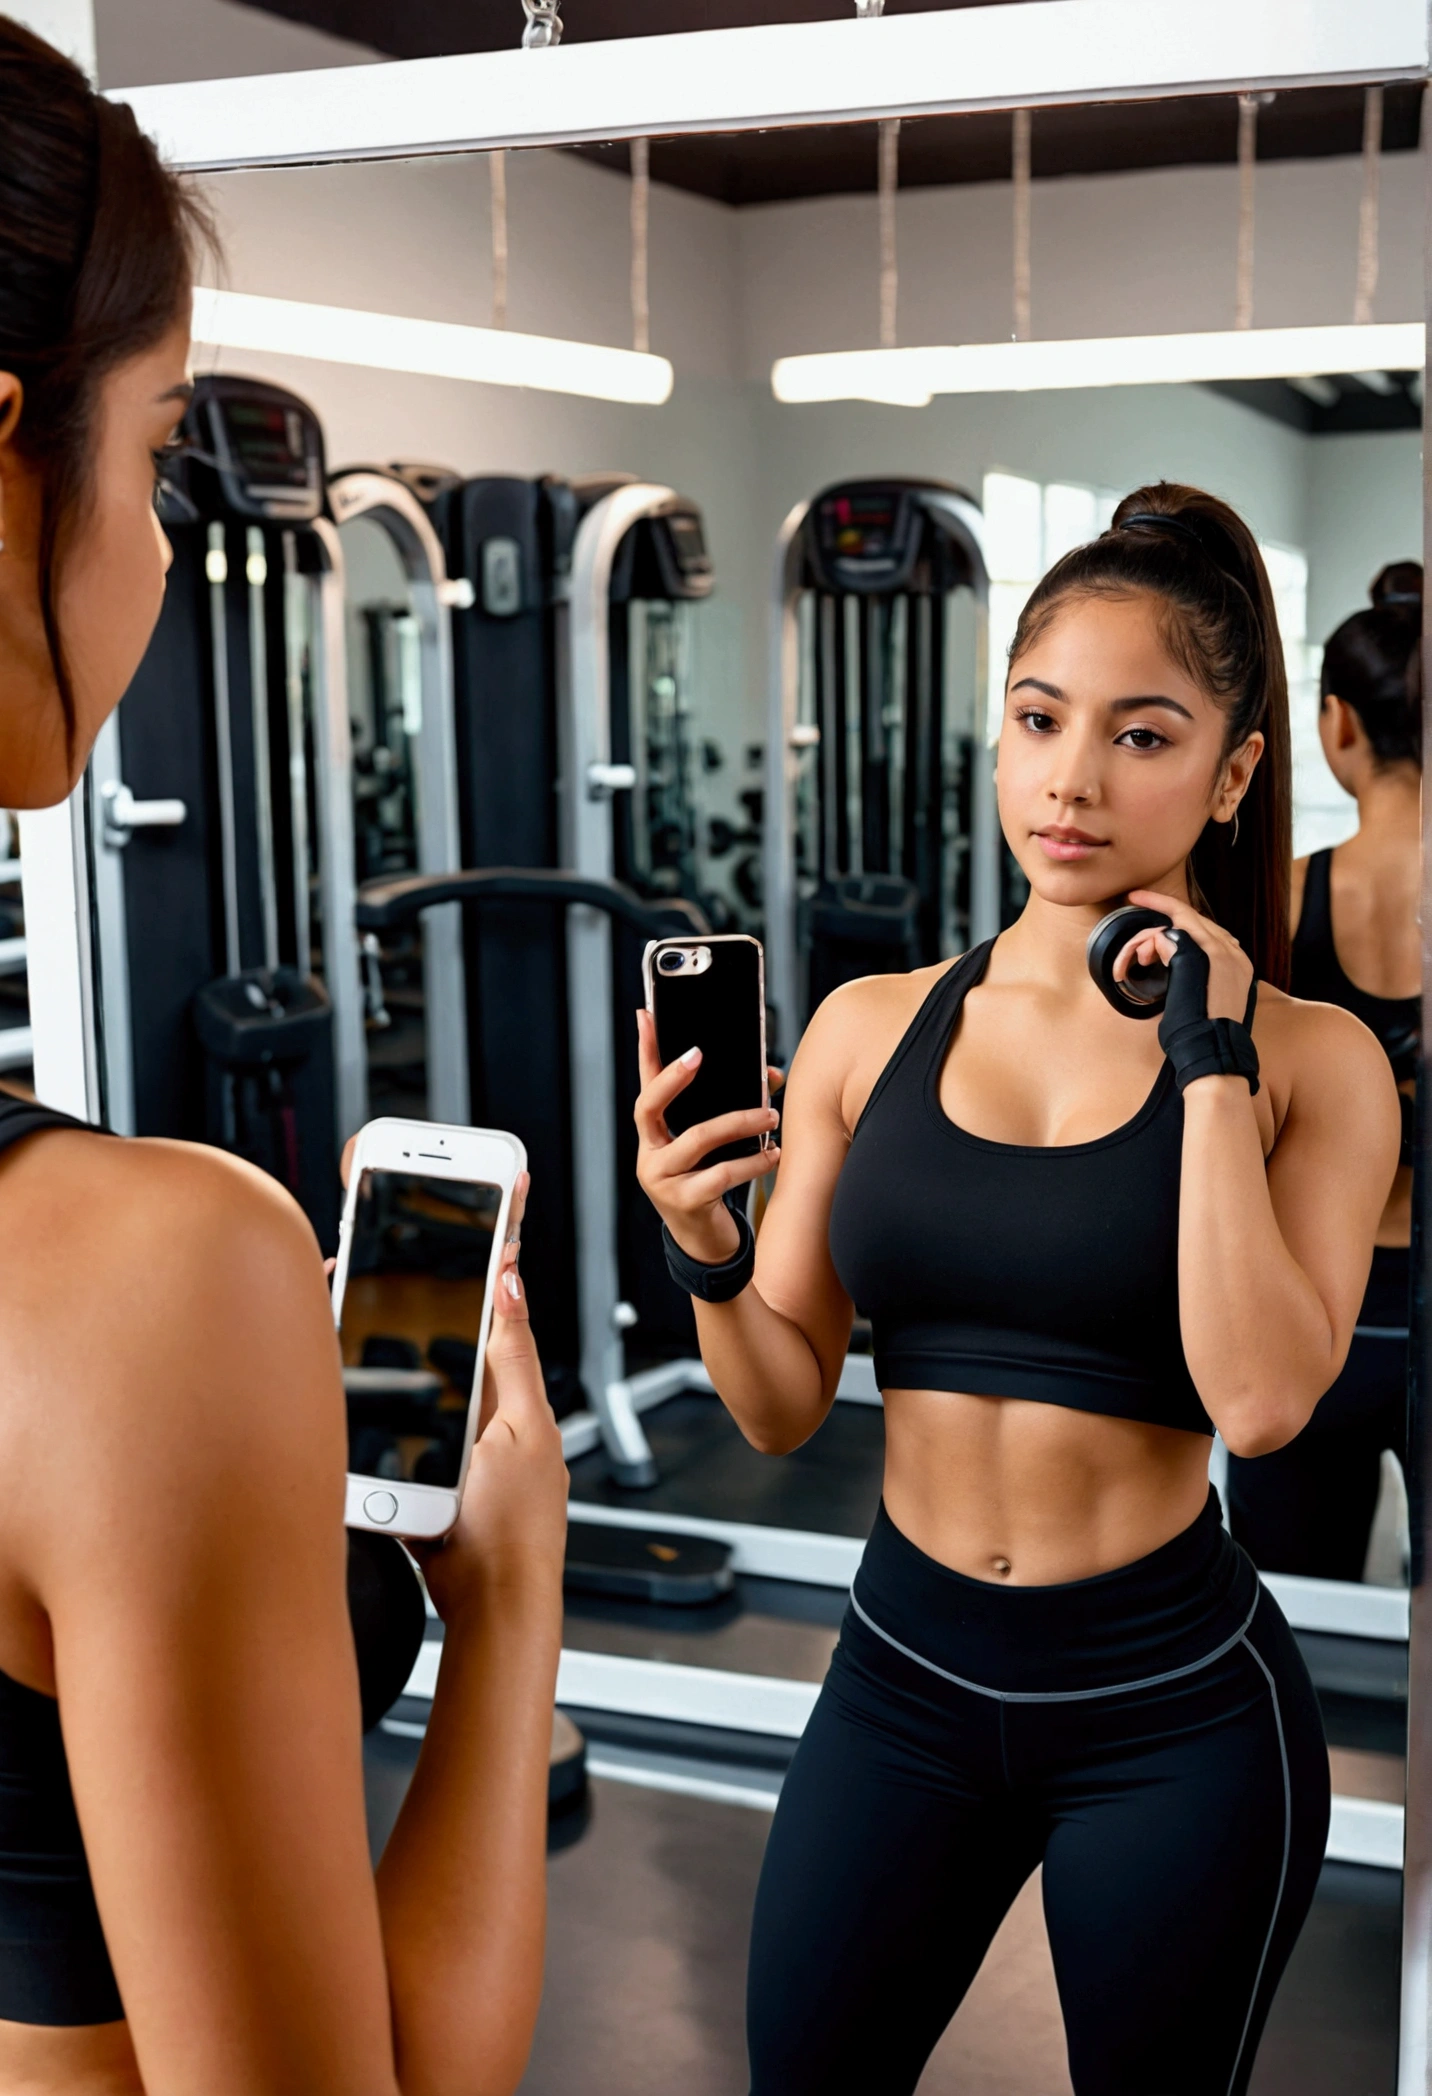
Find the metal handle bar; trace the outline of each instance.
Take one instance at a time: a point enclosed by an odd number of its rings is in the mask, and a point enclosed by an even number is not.
[[[107,841],[113,846],[122,848],[127,843],[133,830],[140,828],[175,828],[183,825],[187,818],[187,805],[180,799],[137,800],[127,785],[118,780],[109,780],[101,786],[100,792],[104,807],[104,823]]]
[[[564,870],[495,868],[467,870],[444,874],[412,875],[366,882],[359,888],[355,914],[359,930],[391,930],[431,908],[454,901],[468,908],[517,901],[540,901],[554,908],[588,906],[624,922],[648,938],[709,932],[710,926],[697,906],[679,897],[653,905],[620,882],[580,876]]]

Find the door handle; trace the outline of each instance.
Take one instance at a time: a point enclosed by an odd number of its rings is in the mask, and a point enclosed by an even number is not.
[[[176,828],[187,820],[187,805],[179,799],[136,800],[129,788],[120,780],[110,780],[100,787],[100,797],[103,804],[105,840],[112,848],[119,849],[128,844],[135,829]]]
[[[588,797],[595,800],[608,798],[618,792],[635,789],[637,778],[635,767],[630,764],[592,762],[587,768]]]

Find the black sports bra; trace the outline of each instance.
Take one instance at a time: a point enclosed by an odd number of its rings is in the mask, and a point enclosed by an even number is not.
[[[838,1275],[860,1311],[871,1319],[878,1385],[1030,1399],[1090,1412],[1211,1434],[1213,1429],[1188,1370],[1181,1343],[1177,1264],[1183,1109],[1167,1063],[1136,1116],[1095,1141],[1056,1147],[1010,1145],[973,1135],[952,1123],[939,1102],[940,1076],[965,995],[984,977],[993,940],[956,961],[935,985],[882,1073],[855,1130],[834,1198],[829,1239]]]
[[[1374,1033],[1385,1050],[1399,1080],[1415,1076],[1421,1024],[1420,996],[1394,999],[1378,997],[1359,988],[1344,972],[1334,941],[1331,908],[1331,849],[1314,853],[1309,859],[1300,918],[1292,945],[1291,988],[1295,997],[1335,1004],[1347,1009]]]

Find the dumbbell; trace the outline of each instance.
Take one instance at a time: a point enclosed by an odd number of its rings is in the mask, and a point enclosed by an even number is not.
[[[1158,959],[1146,965],[1134,959],[1121,982],[1112,973],[1119,955],[1133,937],[1149,929],[1171,930],[1171,921],[1166,914],[1145,906],[1123,905],[1106,914],[1092,930],[1086,944],[1086,961],[1092,978],[1113,1009],[1135,1019],[1157,1018],[1164,1009],[1169,987],[1169,965]]]

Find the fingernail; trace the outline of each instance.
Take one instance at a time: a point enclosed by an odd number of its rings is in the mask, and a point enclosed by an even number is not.
[[[520,1300],[521,1291],[520,1284],[516,1271],[509,1268],[503,1277],[508,1294],[515,1301]]]
[[[680,1058],[681,1065],[688,1067],[694,1067],[701,1059],[702,1050],[697,1046],[692,1046]]]

